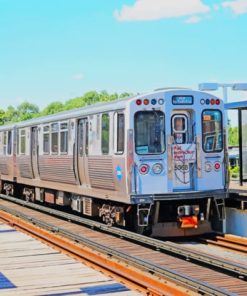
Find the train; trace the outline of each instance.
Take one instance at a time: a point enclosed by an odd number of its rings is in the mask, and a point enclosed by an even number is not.
[[[17,196],[30,202],[42,203],[47,206],[51,205],[68,207],[82,215],[98,219],[109,225],[118,225],[142,234],[158,237],[189,236],[212,232],[213,219],[224,220],[224,206],[228,191],[226,135],[226,129],[223,100],[205,92],[182,88],[162,88],[154,91],[104,103],[99,103],[76,109],[12,124],[0,126],[0,189],[2,194]]]

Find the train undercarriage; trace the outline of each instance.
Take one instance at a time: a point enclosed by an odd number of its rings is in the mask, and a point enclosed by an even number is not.
[[[19,196],[26,201],[42,203],[48,205],[69,207],[74,211],[88,217],[98,219],[110,226],[117,225],[138,233],[156,237],[174,237],[198,235],[212,232],[213,229],[220,230],[220,226],[225,218],[225,201],[224,194],[199,197],[194,196],[191,198],[182,198],[181,196],[160,200],[154,200],[153,202],[143,203],[125,204],[112,201],[108,201],[86,196],[50,189],[33,187],[2,180],[1,183],[1,193],[12,196]]]

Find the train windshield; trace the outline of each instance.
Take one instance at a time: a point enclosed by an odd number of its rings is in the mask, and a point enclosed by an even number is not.
[[[165,120],[164,113],[160,111],[140,111],[135,114],[135,141],[136,153],[141,155],[152,154],[159,154],[165,152]]]
[[[221,111],[217,110],[204,110],[202,114],[202,131],[203,148],[205,152],[218,152],[222,151],[223,147],[223,141],[222,120],[222,115]]]

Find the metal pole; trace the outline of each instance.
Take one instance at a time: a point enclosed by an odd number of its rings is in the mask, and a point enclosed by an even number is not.
[[[242,146],[243,148],[242,143],[243,145],[242,140],[242,111],[240,108],[238,111],[238,120],[239,136],[239,162],[240,170],[240,174],[239,178],[240,176],[239,183],[241,187],[243,184],[243,160],[242,155],[243,151]]]

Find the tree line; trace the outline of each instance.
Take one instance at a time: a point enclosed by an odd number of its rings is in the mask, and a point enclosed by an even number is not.
[[[0,125],[10,124],[16,122],[22,121],[47,115],[54,114],[59,112],[77,108],[82,107],[100,102],[104,102],[111,101],[131,95],[130,93],[126,93],[116,94],[118,93],[109,94],[105,91],[99,92],[91,91],[86,93],[82,96],[70,99],[64,103],[59,101],[55,101],[49,104],[42,110],[35,104],[30,103],[26,101],[17,106],[16,108],[12,106],[8,106],[6,110],[0,109]]]
[[[17,106],[16,108],[12,106],[8,106],[6,110],[0,109],[0,125],[10,124],[16,122],[22,121],[47,115],[54,114],[59,112],[77,108],[82,107],[100,102],[104,102],[111,101],[132,95],[134,94],[124,92],[126,93],[116,94],[118,93],[109,94],[105,91],[99,92],[93,91],[89,91],[82,96],[70,99],[64,103],[59,101],[55,101],[49,104],[42,110],[35,104],[30,103],[26,101]],[[228,132],[228,145],[238,145],[238,127],[229,127]]]

